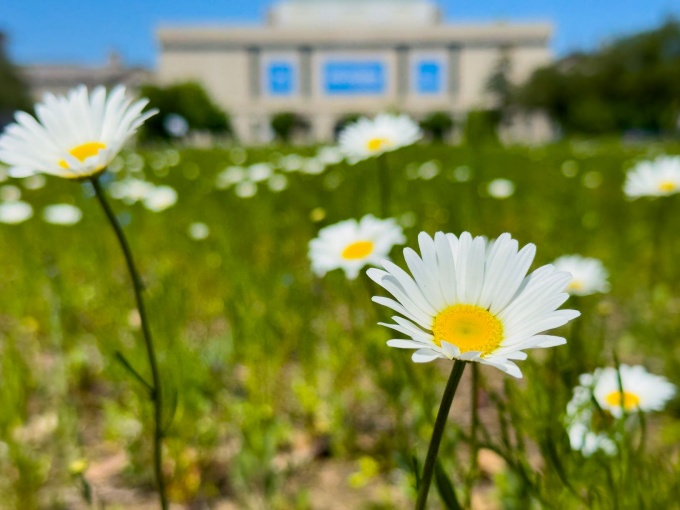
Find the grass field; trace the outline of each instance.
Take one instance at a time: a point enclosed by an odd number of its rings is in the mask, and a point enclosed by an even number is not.
[[[356,509],[407,508],[414,497],[413,453],[422,463],[450,363],[414,365],[408,353],[386,347],[389,332],[375,324],[390,317],[369,298],[385,293],[364,276],[349,282],[340,270],[317,279],[310,270],[308,243],[323,226],[370,213],[380,216],[375,159],[352,166],[337,164],[316,175],[288,171],[288,188],[275,193],[263,185],[248,199],[216,186],[217,175],[230,165],[274,162],[289,153],[314,154],[314,149],[269,148],[255,149],[162,149],[123,154],[115,180],[129,173],[176,189],[180,197],[174,206],[160,213],[112,201],[128,234],[145,281],[150,320],[158,347],[167,405],[166,471],[172,500],[189,508]],[[483,365],[465,374],[439,456],[464,506],[474,500],[474,508],[673,508],[680,500],[677,473],[680,449],[680,400],[673,401],[664,412],[650,415],[613,458],[571,451],[562,418],[579,374],[619,361],[640,364],[680,385],[680,282],[677,198],[627,201],[621,192],[626,169],[641,159],[680,152],[680,145],[638,145],[589,141],[530,148],[415,146],[388,155],[392,186],[392,214],[403,226],[411,247],[420,231],[469,232],[494,238],[507,230],[523,244],[533,242],[539,248],[534,268],[567,253],[600,258],[611,275],[611,292],[568,301],[583,316],[563,329],[568,345],[533,353],[521,364],[525,377],[517,381]],[[28,222],[0,226],[0,495],[3,508],[86,508],[87,486],[110,508],[133,508],[153,499],[147,432],[151,416],[144,390],[117,360],[120,352],[142,375],[148,373],[132,294],[120,251],[88,186],[49,177],[44,188],[28,190],[13,181],[37,213]],[[39,218],[43,206],[64,202],[81,207],[83,221],[70,227],[47,224]],[[515,182],[515,194],[503,200],[488,195],[487,184],[498,177]],[[478,378],[479,434],[470,439],[471,378]],[[186,231],[196,221],[208,225],[210,233],[205,240],[193,240]],[[391,255],[401,265],[400,248]],[[440,508],[435,494],[430,507]]]

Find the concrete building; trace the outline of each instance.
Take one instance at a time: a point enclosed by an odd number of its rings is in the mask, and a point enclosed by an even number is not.
[[[114,52],[109,55],[104,65],[95,67],[78,65],[60,64],[42,65],[38,64],[20,67],[20,71],[24,79],[29,86],[31,94],[36,101],[41,100],[45,92],[49,92],[59,95],[63,95],[76,86],[83,84],[87,85],[90,89],[98,85],[103,85],[109,88],[121,83],[133,91],[143,84],[153,81],[152,73],[147,69],[139,67],[129,67],[124,64],[118,54]]]
[[[271,7],[266,24],[260,26],[162,27],[157,33],[161,48],[156,80],[163,84],[192,80],[200,81],[216,101],[231,114],[237,136],[244,142],[260,142],[269,140],[271,116],[281,112],[295,112],[306,120],[308,140],[331,141],[339,123],[350,114],[373,114],[387,110],[406,112],[417,118],[434,111],[446,111],[459,118],[472,109],[493,106],[493,98],[485,85],[503,57],[509,62],[510,79],[517,82],[526,79],[534,69],[551,61],[549,46],[552,28],[549,23],[448,24],[443,22],[439,8],[428,0],[288,0]]]

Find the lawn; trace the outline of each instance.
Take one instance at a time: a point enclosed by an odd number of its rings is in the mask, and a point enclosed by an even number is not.
[[[108,187],[129,175],[177,190],[178,203],[158,213],[117,199],[111,202],[129,237],[141,271],[165,388],[166,472],[171,499],[190,508],[355,509],[408,508],[415,497],[414,457],[421,466],[450,364],[444,361],[415,365],[407,352],[386,347],[390,332],[376,324],[392,314],[371,302],[371,296],[387,294],[364,275],[348,281],[340,270],[316,278],[307,256],[308,244],[323,226],[368,214],[381,215],[376,160],[298,171],[300,157],[311,157],[317,149],[290,147],[190,149],[168,147],[121,154],[106,177]],[[537,244],[535,268],[568,253],[599,258],[610,273],[611,292],[568,300],[583,316],[562,329],[568,345],[530,352],[519,381],[483,365],[466,372],[451,412],[439,459],[463,506],[478,508],[671,508],[680,498],[677,476],[680,435],[680,398],[642,420],[643,425],[626,434],[615,457],[600,453],[587,457],[571,449],[564,425],[565,408],[580,374],[620,362],[640,365],[680,385],[680,283],[677,197],[628,201],[622,191],[626,171],[638,161],[680,152],[674,145],[626,145],[611,141],[578,141],[538,147],[416,145],[387,155],[391,187],[391,214],[404,228],[408,246],[416,247],[418,232],[469,232],[494,238],[508,231],[522,244]],[[150,408],[144,386],[133,378],[123,359],[146,378],[148,369],[124,260],[89,185],[48,177],[44,186],[34,180],[5,180],[0,197],[16,195],[15,185],[36,213],[26,222],[0,227],[0,509],[87,508],[88,494],[108,508],[142,508],[154,501],[149,438]],[[277,178],[237,189],[224,180],[226,167],[273,162]],[[78,205],[84,219],[71,227],[42,222],[41,209],[56,202]],[[513,181],[514,193],[502,199],[491,196],[488,184],[498,178]],[[403,266],[401,248],[394,249],[392,259]],[[440,508],[440,500],[433,493],[430,508]]]

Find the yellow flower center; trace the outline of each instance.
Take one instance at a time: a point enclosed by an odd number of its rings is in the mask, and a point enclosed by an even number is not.
[[[573,280],[568,284],[567,289],[567,291],[575,291],[577,292],[583,290],[584,286],[582,282],[577,280]]]
[[[474,305],[458,304],[446,308],[435,317],[432,329],[435,343],[440,347],[442,340],[459,348],[462,354],[469,351],[479,351],[486,355],[497,349],[503,339],[503,326],[500,320],[483,308]]]
[[[626,411],[630,411],[638,407],[640,400],[638,396],[630,392],[624,391],[623,395],[619,390],[612,392],[606,396],[605,401],[610,405],[614,407],[623,407]]]
[[[368,150],[372,152],[377,152],[385,148],[389,145],[389,140],[385,138],[373,138],[367,141],[367,146]]]
[[[70,155],[71,155],[83,163],[88,158],[97,155],[99,151],[106,148],[106,145],[100,142],[88,142],[75,147],[69,151]],[[67,169],[71,168],[65,160],[61,160],[59,164],[62,168]],[[101,168],[97,168],[96,170],[101,170]]]
[[[675,191],[677,187],[676,183],[669,181],[664,181],[660,183],[658,187],[659,191],[664,192],[670,192]]]
[[[374,244],[370,241],[358,241],[348,245],[343,251],[341,255],[344,259],[352,260],[361,259],[366,257],[372,253],[374,249]]]

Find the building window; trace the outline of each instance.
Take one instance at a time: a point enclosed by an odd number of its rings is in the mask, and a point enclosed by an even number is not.
[[[447,88],[447,72],[446,55],[441,52],[436,52],[414,52],[411,59],[411,89],[412,93],[422,96],[442,96],[446,94]]]
[[[295,70],[292,63],[283,61],[273,61],[268,64],[266,76],[267,78],[268,89],[267,91],[270,96],[290,96],[294,94],[296,88],[295,79]]]
[[[324,62],[323,69],[323,92],[327,95],[382,95],[386,93],[386,67],[384,63],[378,60],[333,60]]]

